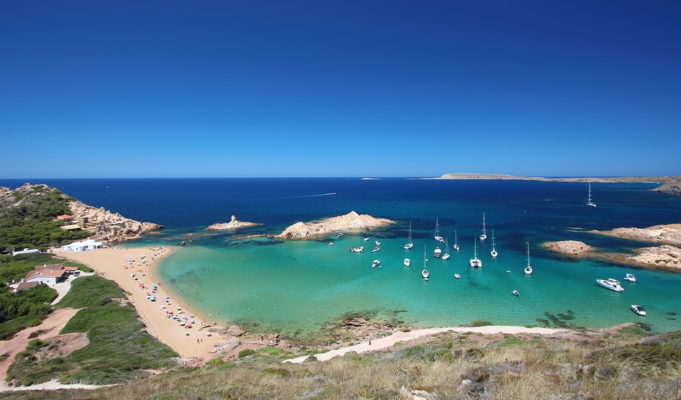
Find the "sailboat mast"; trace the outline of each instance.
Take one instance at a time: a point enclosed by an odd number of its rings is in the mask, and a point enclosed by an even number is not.
[[[474,241],[474,259],[477,259],[477,236]]]
[[[527,246],[527,264],[529,268],[530,265],[530,255],[529,242],[526,242]]]
[[[486,223],[485,212],[483,212],[483,217],[482,226],[483,234],[486,234]]]

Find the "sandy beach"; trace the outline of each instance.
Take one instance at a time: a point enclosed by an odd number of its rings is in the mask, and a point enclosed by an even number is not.
[[[117,283],[125,291],[146,326],[149,333],[174,350],[183,358],[188,359],[207,360],[213,356],[210,351],[214,349],[214,345],[224,340],[214,333],[209,337],[207,329],[199,330],[211,324],[193,312],[159,282],[155,280],[154,270],[160,260],[173,252],[174,248],[168,247],[118,248],[114,247],[82,252],[73,252],[55,251],[54,254],[74,262],[84,264],[94,269],[98,274]],[[155,296],[155,301],[149,300],[148,295]],[[159,285],[155,292],[152,285]],[[180,326],[181,322],[192,327]],[[178,322],[172,316],[179,317]]]

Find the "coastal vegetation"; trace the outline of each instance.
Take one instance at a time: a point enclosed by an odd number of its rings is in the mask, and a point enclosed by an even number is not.
[[[91,234],[86,231],[69,231],[61,229],[62,223],[54,219],[60,215],[72,215],[69,204],[74,199],[53,188],[43,185],[25,185],[13,191],[6,188],[0,188],[0,252],[8,252],[14,249],[27,247],[44,249],[51,246],[57,246],[66,242],[84,238]]]
[[[122,290],[114,283],[98,276],[89,276],[75,280],[69,293],[58,303],[57,307],[67,307],[82,308],[66,325],[60,333],[86,333],[89,342],[86,346],[67,355],[54,357],[37,355],[41,348],[30,344],[24,352],[20,353],[8,372],[8,381],[23,385],[28,385],[56,379],[63,383],[109,384],[123,382],[148,376],[150,369],[164,369],[176,365],[177,354],[147,333],[134,308],[126,301],[126,297]]]
[[[537,337],[526,335],[483,335],[460,333],[444,333],[423,343],[400,344],[388,351],[359,354],[353,353],[324,362],[312,361],[300,364],[281,363],[291,355],[276,349],[266,348],[250,352],[232,361],[214,360],[199,368],[183,368],[142,380],[135,380],[125,384],[91,391],[64,391],[51,393],[52,399],[114,398],[124,400],[226,399],[247,398],[288,399],[294,398],[335,399],[359,398],[374,399],[416,398],[481,399],[672,399],[681,396],[681,331],[651,337],[637,326],[631,325],[605,331],[590,331],[563,338]],[[42,399],[43,392],[6,394],[7,399]],[[43,344],[37,343],[32,346],[38,348]]]

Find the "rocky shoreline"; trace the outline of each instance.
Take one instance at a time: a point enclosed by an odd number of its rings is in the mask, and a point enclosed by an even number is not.
[[[274,236],[274,238],[286,240],[303,240],[320,237],[331,233],[344,231],[370,230],[384,227],[395,223],[395,221],[383,218],[376,218],[366,214],[359,214],[354,211],[352,211],[347,214],[339,216],[322,219],[317,222],[298,222],[286,228],[279,234]]]
[[[604,231],[594,230],[588,232],[600,235],[619,238],[645,242],[666,244],[678,246],[681,245],[681,224],[667,224],[665,225],[657,225],[644,228],[628,227],[620,228]]]
[[[569,240],[564,241],[548,242],[541,244],[545,249],[564,255],[576,257],[585,257],[591,254],[594,249],[593,247],[583,242],[579,241]]]
[[[229,222],[221,223],[216,223],[211,225],[206,228],[208,230],[234,230],[247,227],[258,226],[262,224],[251,222],[245,221],[241,221],[237,220],[236,216],[232,215]]]

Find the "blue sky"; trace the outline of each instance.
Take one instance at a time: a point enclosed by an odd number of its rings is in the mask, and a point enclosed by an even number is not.
[[[681,1],[394,1],[328,2],[318,1],[127,2],[3,1],[0,6],[0,137],[4,148],[0,160],[0,178],[125,177],[370,176],[432,176],[447,172],[509,173],[523,175],[681,175]]]

